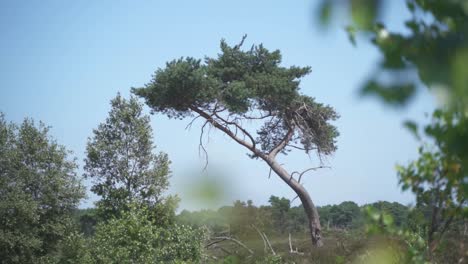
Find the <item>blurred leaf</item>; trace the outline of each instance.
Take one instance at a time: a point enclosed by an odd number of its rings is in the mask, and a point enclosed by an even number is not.
[[[354,24],[361,29],[371,29],[373,24],[376,19],[380,5],[380,0],[351,0],[351,14]]]
[[[319,18],[320,23],[324,26],[328,25],[330,23],[330,19],[332,10],[332,1],[322,1],[319,6]]]
[[[353,45],[354,46],[356,46],[356,29],[352,26],[347,26],[345,29],[346,33],[347,32],[349,40]]]
[[[391,226],[393,223],[393,217],[391,215],[387,214],[383,214],[382,216],[382,220],[384,224],[384,225],[389,226]]]
[[[394,105],[405,105],[414,94],[416,89],[414,84],[410,83],[406,84],[396,84],[386,85],[378,83],[374,80],[370,80],[361,90],[361,95],[366,96],[370,95],[377,96],[383,99],[388,103]]]
[[[203,206],[213,206],[220,202],[225,200],[226,189],[229,185],[221,174],[218,178],[214,175],[206,175],[201,177],[201,180],[197,178],[196,182],[192,182],[187,190],[191,200]]]
[[[418,128],[417,124],[413,121],[408,120],[404,122],[404,126],[419,140],[420,140],[420,137],[418,132]]]
[[[466,48],[457,50],[454,55],[454,58],[452,64],[452,76],[454,87],[454,92],[455,100],[461,100],[462,103],[465,103],[467,101],[468,93],[468,47]]]

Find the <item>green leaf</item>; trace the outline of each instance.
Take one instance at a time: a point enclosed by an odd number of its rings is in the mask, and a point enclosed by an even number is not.
[[[419,141],[421,139],[419,134],[418,131],[418,125],[413,121],[408,120],[404,122],[404,127],[410,131],[412,135],[416,137]]]
[[[354,45],[352,46],[356,46],[356,28],[352,26],[347,26],[345,29],[345,30],[347,33],[349,41]]]
[[[328,25],[330,23],[330,19],[332,11],[333,4],[332,1],[325,1],[327,0],[323,1],[322,2],[319,7],[319,13],[320,23],[324,26]]]

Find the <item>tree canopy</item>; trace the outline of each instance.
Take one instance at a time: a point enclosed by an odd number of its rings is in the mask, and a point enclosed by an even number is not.
[[[49,128],[42,123],[36,125],[32,119],[25,119],[19,126],[15,124],[6,122],[2,113],[0,113],[0,259],[8,263],[37,263],[38,259],[51,257],[59,251],[60,241],[67,235],[72,224],[71,219],[71,213],[78,206],[80,199],[84,197],[84,189],[76,173],[77,165],[67,149],[49,136]]]
[[[162,112],[170,117],[183,118],[201,112],[208,113],[211,118],[217,119],[227,126],[232,126],[249,139],[251,145],[257,147],[265,153],[272,153],[284,138],[291,137],[292,142],[298,143],[307,152],[314,150],[321,154],[329,155],[336,150],[336,138],[338,134],[336,129],[330,122],[339,117],[333,108],[316,102],[312,97],[299,93],[300,79],[310,73],[310,68],[293,66],[289,67],[281,66],[281,54],[279,50],[271,52],[261,45],[253,46],[248,50],[241,50],[244,39],[238,45],[230,46],[222,39],[221,44],[221,53],[215,58],[206,57],[204,61],[190,57],[177,59],[167,63],[165,68],[157,70],[152,79],[145,87],[131,89],[135,94],[144,98],[154,112]],[[241,127],[241,120],[252,120],[263,121],[262,125],[256,132],[256,138]]]

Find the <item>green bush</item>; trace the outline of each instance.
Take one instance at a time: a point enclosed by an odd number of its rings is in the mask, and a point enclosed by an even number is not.
[[[96,233],[91,243],[91,253],[95,262],[102,263],[180,263],[181,261],[198,262],[201,260],[203,247],[202,244],[204,236],[201,230],[182,225],[172,225],[166,228],[162,228],[155,225],[152,221],[148,220],[148,210],[143,208],[137,209],[134,208],[127,212],[123,212],[121,218],[111,220],[106,223],[99,224],[96,229]]]

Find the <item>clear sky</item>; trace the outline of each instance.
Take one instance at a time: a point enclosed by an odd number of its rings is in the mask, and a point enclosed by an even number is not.
[[[202,57],[217,55],[221,38],[234,45],[247,33],[246,46],[263,43],[267,49],[281,49],[284,65],[312,66],[312,73],[302,81],[302,92],[336,108],[341,117],[336,123],[341,134],[338,140],[338,151],[324,162],[332,168],[309,174],[305,179],[305,185],[317,205],[331,204],[351,200],[361,204],[381,200],[396,201],[407,204],[414,200],[410,194],[400,192],[394,167],[397,162],[404,164],[415,157],[418,144],[402,126],[402,121],[410,118],[422,122],[427,121],[423,114],[430,113],[434,106],[434,100],[430,94],[420,93],[410,107],[403,110],[391,109],[372,99],[358,97],[358,87],[373,70],[379,55],[375,48],[364,41],[359,41],[356,48],[350,44],[340,22],[330,31],[324,32],[314,22],[313,1],[250,1],[188,0],[158,1],[85,1],[26,1],[0,1],[0,111],[5,113],[7,120],[18,122],[28,116],[52,126],[51,134],[74,153],[82,167],[86,141],[98,124],[105,119],[110,108],[109,102],[119,91],[125,96],[129,96],[130,87],[139,87],[148,82],[153,72],[167,61],[184,56]],[[285,184],[275,177],[268,179],[268,168],[258,160],[250,160],[243,149],[220,134],[212,131],[208,145],[210,171],[224,182],[223,197],[214,203],[202,205],[193,201],[193,187],[208,180],[201,172],[205,161],[198,153],[199,124],[185,131],[187,121],[170,120],[160,115],[153,115],[152,121],[157,149],[168,153],[172,162],[171,194],[177,193],[182,199],[180,209],[190,209],[231,203],[235,199],[252,199],[255,204],[266,204],[270,195],[284,196],[292,199],[294,195]],[[318,164],[316,157],[308,157],[302,153],[295,153],[281,160],[289,170],[301,170]],[[392,2],[387,11],[390,29],[402,29],[401,20],[408,15],[404,7]],[[96,197],[91,194],[81,207],[91,206]]]

